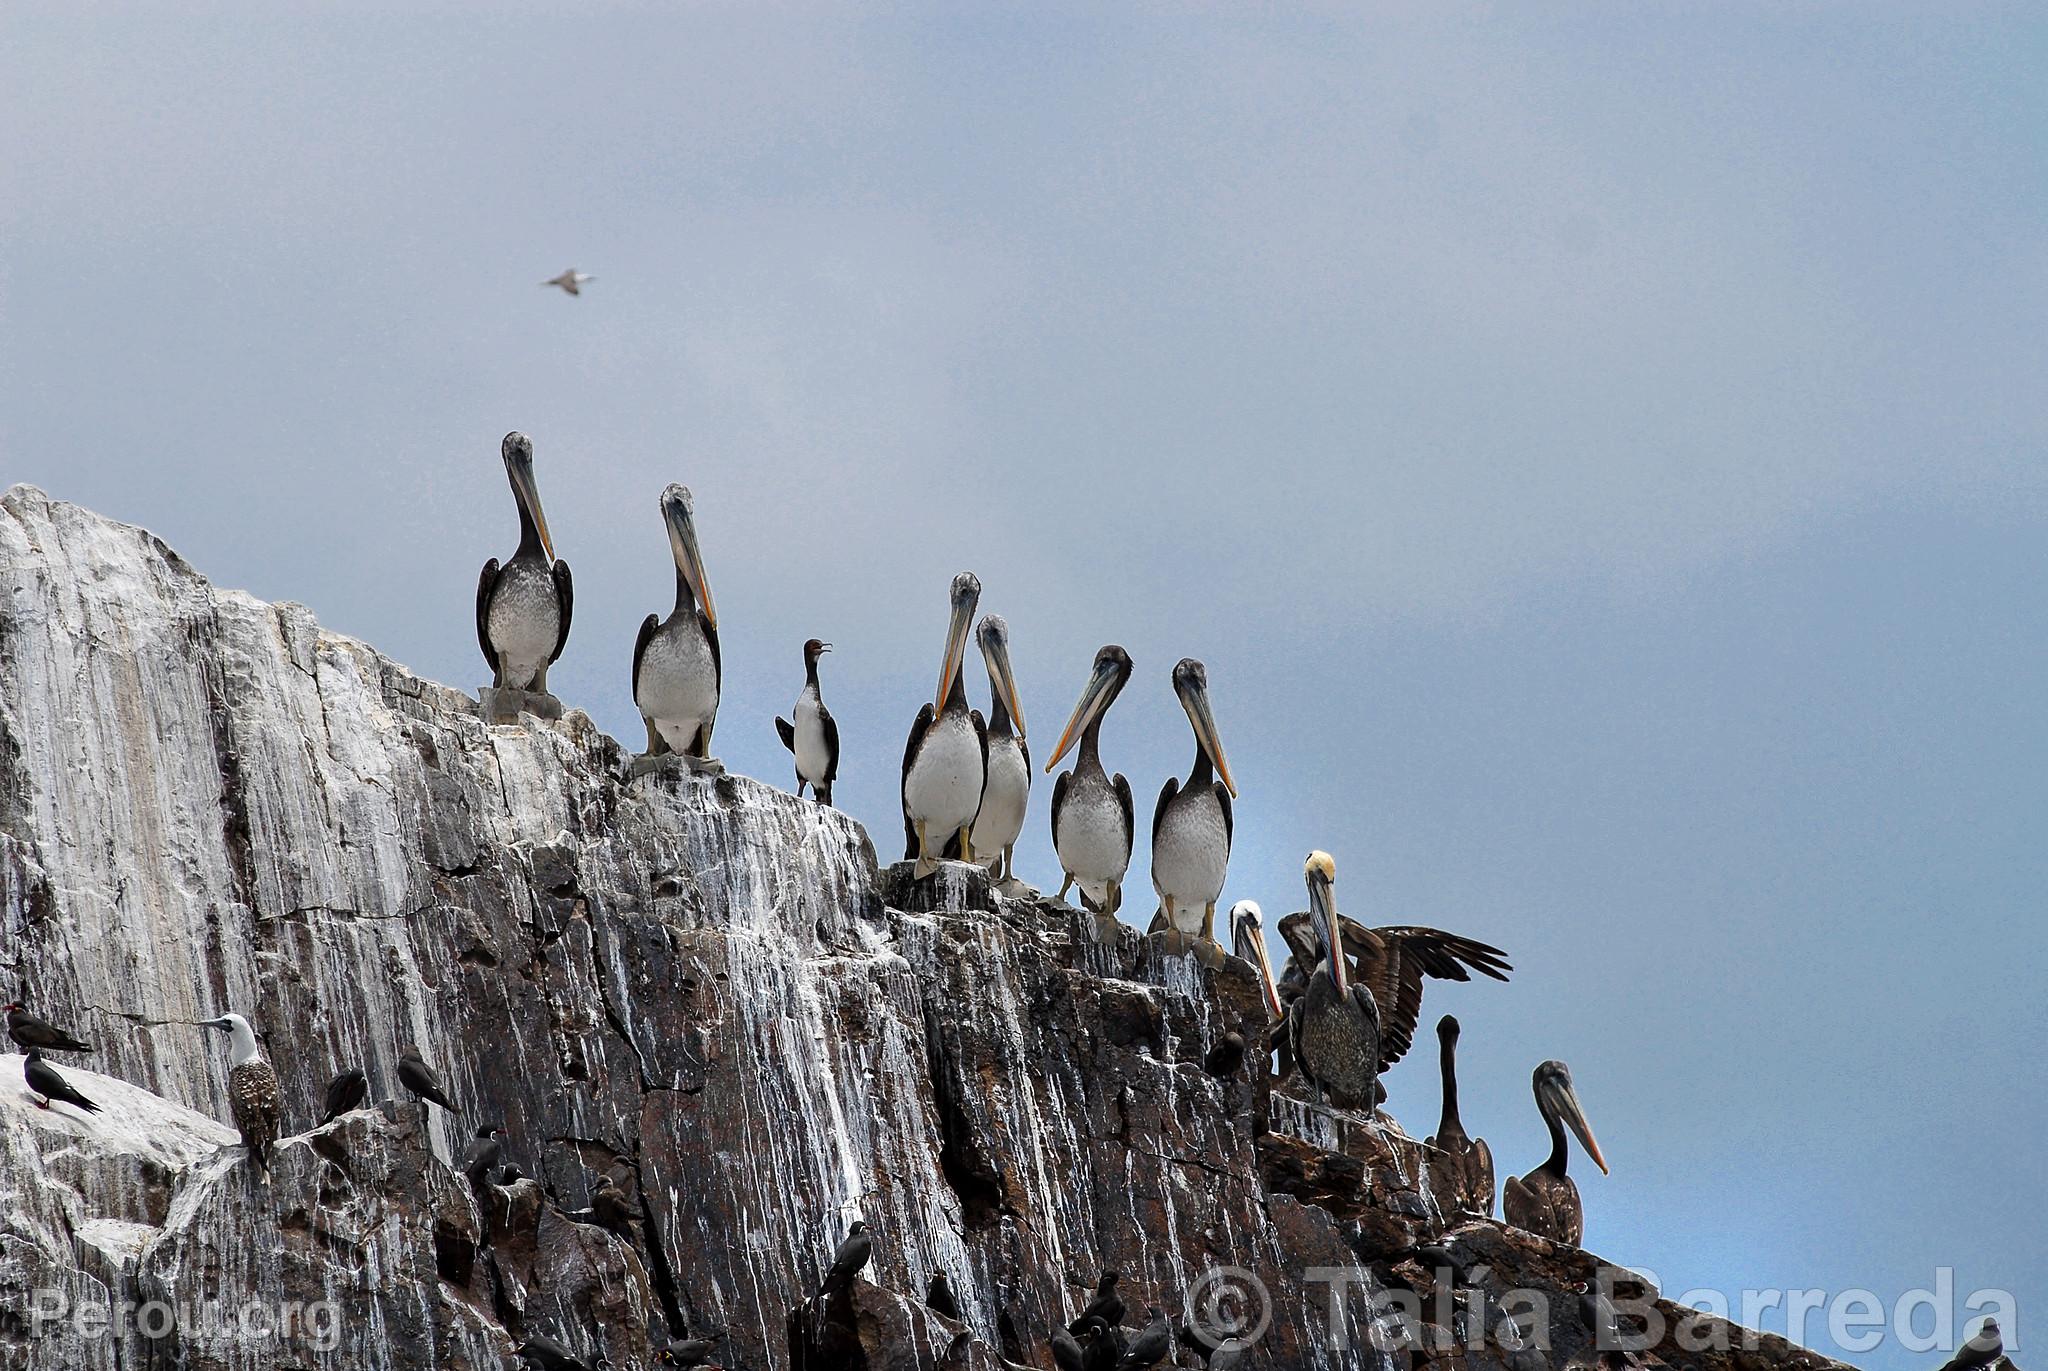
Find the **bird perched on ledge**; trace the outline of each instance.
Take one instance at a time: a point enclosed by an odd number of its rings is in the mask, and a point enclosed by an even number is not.
[[[933,701],[922,706],[908,736],[902,770],[901,799],[906,831],[907,858],[915,861],[914,874],[920,881],[932,875],[944,857],[973,862],[972,828],[981,807],[987,772],[988,742],[986,723],[979,711],[969,709],[962,668],[966,641],[981,591],[980,581],[969,571],[955,576],[949,592],[950,617],[938,686]]]
[[[838,1246],[818,1292],[820,1296],[835,1290],[849,1286],[854,1277],[866,1266],[872,1254],[874,1237],[865,1221],[855,1221],[850,1227],[846,1236]]]
[[[1131,858],[1134,836],[1134,808],[1130,782],[1119,772],[1112,777],[1099,760],[1101,721],[1132,676],[1133,661],[1122,646],[1108,643],[1097,651],[1088,680],[1065,728],[1043,770],[1050,773],[1078,739],[1079,749],[1074,767],[1056,780],[1050,816],[1055,848],[1065,876],[1058,899],[1078,885],[1084,905],[1097,915],[1095,932],[1098,941],[1111,942],[1117,934],[1114,916],[1122,903],[1121,887]]]
[[[560,656],[569,632],[573,609],[573,583],[567,563],[554,559],[552,542],[535,483],[531,440],[515,430],[502,440],[501,454],[519,513],[521,537],[513,557],[502,565],[493,557],[481,569],[476,601],[476,620],[480,646],[493,671],[493,688],[547,693],[547,668]]]
[[[22,1003],[14,1002],[5,1006],[8,1036],[17,1044],[26,1049],[88,1053],[93,1050],[91,1046],[68,1032],[27,1012]]]
[[[54,1067],[43,1061],[39,1049],[29,1048],[24,1063],[24,1079],[29,1090],[39,1098],[35,1101],[39,1108],[48,1109],[52,1101],[65,1102],[87,1113],[98,1113],[100,1107],[77,1091]]]
[[[429,1101],[452,1113],[455,1109],[434,1071],[424,1060],[416,1046],[408,1045],[401,1052],[398,1070],[400,1084],[424,1101]]]
[[[269,1150],[277,1137],[282,1113],[281,1091],[276,1071],[260,1051],[249,1022],[241,1014],[229,1012],[202,1025],[230,1033],[229,1104],[242,1141],[259,1172],[267,1172]]]
[[[664,489],[659,502],[676,572],[675,600],[666,620],[650,613],[642,622],[635,645],[631,682],[634,699],[647,729],[646,756],[679,753],[687,762],[708,764],[722,684],[722,666],[718,619],[697,537],[693,496],[687,487],[672,483]]]
[[[973,847],[996,880],[1014,880],[1013,852],[1026,818],[1031,778],[1031,765],[1024,723],[1010,659],[1008,622],[998,615],[986,615],[977,627],[976,635],[990,682],[991,706],[986,722],[987,756],[984,790],[972,833]]]
[[[797,777],[797,793],[800,798],[807,782],[819,804],[830,806],[840,749],[837,725],[822,700],[818,670],[819,657],[831,651],[831,644],[812,638],[803,645],[807,681],[793,709],[794,723],[777,716],[775,723],[780,740],[792,754]]]
[[[348,1068],[336,1074],[326,1088],[321,1126],[331,1124],[342,1115],[357,1108],[366,1097],[368,1088],[366,1073],[360,1068]]]
[[[1338,1108],[1372,1112],[1377,1103],[1382,1028],[1375,998],[1365,986],[1351,982],[1349,958],[1339,950],[1339,916],[1334,903],[1334,860],[1327,852],[1311,851],[1304,867],[1318,955],[1313,962],[1304,957],[1301,964],[1312,967],[1305,987],[1289,1008],[1289,1043],[1293,1058],[1304,1075]]]
[[[1514,1226],[1558,1242],[1579,1246],[1584,1234],[1584,1209],[1575,1183],[1566,1175],[1567,1147],[1565,1131],[1569,1126],[1603,1174],[1609,1170],[1577,1097],[1568,1068],[1562,1061],[1544,1061],[1533,1073],[1532,1084],[1540,1112],[1550,1133],[1552,1149],[1544,1164],[1520,1178],[1510,1177],[1503,1187],[1503,1216]]]
[[[1455,1056],[1460,1027],[1455,1017],[1446,1015],[1439,1022],[1442,1111],[1438,1129],[1426,1142],[1442,1155],[1432,1159],[1429,1169],[1430,1189],[1447,1221],[1462,1213],[1492,1217],[1494,1202],[1494,1169],[1489,1147],[1483,1139],[1468,1138],[1459,1118]]]

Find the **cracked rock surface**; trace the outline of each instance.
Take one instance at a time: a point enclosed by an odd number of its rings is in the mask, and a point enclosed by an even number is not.
[[[1253,1065],[1220,1080],[1203,1063],[1226,1030],[1257,1040],[1262,1012],[1250,970],[1161,955],[1133,930],[1097,946],[1086,915],[1046,899],[998,897],[979,872],[954,864],[925,884],[877,864],[870,838],[850,817],[745,778],[663,770],[628,780],[627,756],[582,714],[489,726],[473,700],[318,627],[308,610],[216,588],[150,535],[17,486],[0,503],[0,967],[38,1011],[98,1045],[60,1067],[109,1110],[93,1119],[30,1105],[14,1058],[0,1069],[0,1365],[61,1371],[499,1368],[518,1338],[541,1331],[624,1369],[650,1366],[649,1327],[716,1337],[719,1363],[746,1368],[1050,1367],[1046,1329],[1076,1315],[1098,1270],[1121,1267],[1132,1329],[1228,1267],[1269,1290],[1270,1325],[1241,1365],[1289,1370],[1585,1362],[1590,1339],[1578,1294],[1602,1262],[1487,1223],[1449,1226],[1428,1201],[1426,1150],[1388,1123],[1335,1120],[1272,1089]],[[1436,1289],[1416,1245],[1442,1244],[1466,1289],[1523,1280],[1554,1290],[1550,1354],[1495,1342],[1457,1353],[1382,1351],[1367,1343],[1374,1292]],[[331,1309],[335,1339],[202,1324],[154,1337],[35,1325],[24,1311],[54,1290],[68,1300]],[[225,1044],[196,1023],[230,1008],[250,1018],[283,1082],[286,1121],[269,1178],[252,1175],[228,1126]],[[873,1262],[849,1291],[813,1301],[834,1245],[856,1216],[879,1230]],[[503,1125],[508,1176],[474,1193],[456,1168],[476,1124]],[[460,1117],[399,1097],[395,1061],[410,1042],[438,1069]],[[349,1064],[368,1070],[371,1106],[315,1129],[324,1082]],[[587,1220],[597,1177],[609,1176],[643,1218],[608,1227]],[[1818,1367],[1823,1359],[1768,1341],[1740,1365]],[[942,1271],[960,1301],[956,1323],[917,1298]],[[1668,1340],[1638,1362],[1719,1367]],[[1311,1267],[1354,1272],[1334,1308]]]

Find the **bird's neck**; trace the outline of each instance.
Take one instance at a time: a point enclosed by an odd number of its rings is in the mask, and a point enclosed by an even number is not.
[[[515,488],[515,502],[519,514],[521,534],[516,556],[546,561],[537,524],[524,499],[519,497]]]
[[[1080,741],[1076,765],[1077,773],[1085,768],[1098,772],[1103,771],[1099,756],[1099,731],[1105,710],[1087,725]]]
[[[1562,1120],[1556,1113],[1545,1111],[1545,1118],[1551,1138],[1552,1149],[1542,1168],[1562,1178],[1566,1172],[1568,1154],[1565,1130]]]
[[[231,1065],[237,1067],[260,1058],[261,1054],[251,1029],[246,1024],[236,1024],[231,1031],[231,1049],[230,1053]]]
[[[1438,1131],[1439,1135],[1450,1134],[1461,1135],[1463,1130],[1459,1116],[1455,1062],[1455,1040],[1446,1036],[1441,1042],[1440,1051],[1443,1102],[1441,1119]]]
[[[674,612],[677,615],[695,611],[697,604],[693,587],[679,566],[676,571],[676,594]]]
[[[968,709],[967,696],[962,672],[956,669],[953,673],[951,686],[941,711],[942,714],[966,713]]]
[[[987,721],[987,728],[991,737],[1009,737],[1012,732],[1012,723],[1003,694],[999,687],[995,676],[990,674],[991,694],[991,706]]]
[[[818,692],[820,687],[818,672],[818,663],[816,657],[806,657],[806,687],[813,692]]]
[[[1204,788],[1213,783],[1214,773],[1208,754],[1198,740],[1195,746],[1195,757],[1184,790],[1193,790]]]

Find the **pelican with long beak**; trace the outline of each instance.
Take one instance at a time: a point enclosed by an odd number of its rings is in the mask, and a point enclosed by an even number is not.
[[[1197,953],[1210,966],[1220,965],[1224,954],[1214,934],[1215,907],[1222,890],[1233,833],[1232,801],[1237,792],[1218,735],[1209,696],[1206,669],[1200,661],[1182,658],[1173,671],[1174,688],[1194,730],[1196,754],[1186,783],[1169,778],[1159,795],[1152,826],[1152,878],[1161,906],[1153,931],[1163,932],[1169,951],[1185,951],[1192,939]]]
[[[1287,1039],[1287,1010],[1282,1002],[1264,935],[1262,909],[1254,900],[1239,900],[1228,913],[1234,954],[1252,966],[1258,976],[1263,1000],[1268,1015],[1267,1044],[1269,1052],[1277,1050],[1283,1054],[1280,1075],[1285,1076],[1292,1071],[1292,1055]]]
[[[1290,1044],[1296,1064],[1334,1106],[1371,1113],[1377,1105],[1380,1027],[1378,1008],[1368,988],[1349,982],[1348,958],[1339,950],[1338,917],[1334,900],[1334,859],[1325,852],[1313,851],[1306,860],[1304,872],[1320,956],[1303,991],[1290,1010]]]
[[[987,771],[988,743],[986,725],[980,713],[969,709],[962,670],[966,643],[982,586],[970,571],[955,576],[950,591],[951,614],[935,699],[922,707],[913,724],[904,755],[901,793],[909,858],[914,858],[916,878],[930,877],[942,857],[957,855],[960,860],[973,862],[972,828],[981,807]]]
[[[493,557],[482,569],[476,600],[476,619],[480,646],[493,671],[493,688],[547,693],[547,669],[560,655],[571,627],[573,586],[568,563],[554,559],[554,549],[534,477],[532,443],[526,435],[515,431],[504,436],[501,454],[518,509],[521,534],[516,554],[503,565]]]
[[[1115,913],[1121,904],[1121,888],[1133,848],[1134,814],[1131,788],[1123,774],[1107,775],[1099,758],[1099,734],[1103,717],[1130,678],[1134,665],[1125,649],[1112,643],[1097,651],[1088,681],[1045,769],[1049,773],[1079,740],[1079,752],[1073,769],[1057,778],[1050,816],[1055,847],[1065,875],[1059,898],[1078,884],[1084,905],[1096,914],[1096,939],[1107,943],[1116,937]]]
[[[646,756],[680,753],[693,767],[710,763],[711,738],[720,698],[722,672],[717,617],[698,542],[691,491],[678,483],[666,486],[659,501],[676,571],[676,596],[671,614],[663,621],[650,613],[641,625],[635,645],[632,675],[633,696],[647,727]]]
[[[973,827],[972,845],[998,880],[1014,880],[1013,851],[1025,820],[1031,777],[1031,764],[1025,736],[1025,727],[1010,661],[1008,624],[1001,616],[991,615],[983,617],[975,632],[989,677],[992,702],[987,721],[987,770],[980,810]]]
[[[1570,1129],[1604,1175],[1609,1170],[1576,1095],[1569,1070],[1563,1061],[1543,1062],[1533,1073],[1532,1083],[1537,1105],[1551,1136],[1551,1153],[1542,1165],[1520,1178],[1509,1178],[1503,1187],[1503,1214],[1509,1224],[1555,1241],[1579,1247],[1584,1235],[1584,1208],[1576,1185],[1566,1174],[1567,1153],[1566,1128]]]

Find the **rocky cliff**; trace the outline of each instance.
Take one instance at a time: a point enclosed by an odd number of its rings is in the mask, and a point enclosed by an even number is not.
[[[878,863],[860,824],[756,781],[664,771],[629,781],[621,748],[582,716],[489,727],[473,700],[318,627],[307,610],[215,588],[151,535],[17,487],[0,500],[0,969],[39,1011],[99,1045],[62,1066],[104,1113],[34,1108],[14,1057],[0,1059],[0,1365],[63,1371],[498,1368],[520,1337],[542,1331],[620,1368],[650,1366],[650,1329],[710,1335],[723,1365],[753,1368],[1051,1366],[1045,1330],[1077,1313],[1094,1272],[1121,1267],[1135,1327],[1148,1303],[1222,1330],[1270,1315],[1238,1365],[1296,1370],[1590,1363],[1606,1306],[1582,1296],[1604,1264],[1487,1222],[1449,1228],[1428,1197],[1426,1150],[1389,1126],[1341,1125],[1209,1055],[1224,1032],[1258,1033],[1260,1003],[1248,969],[1157,956],[1135,932],[1103,948],[1065,905],[999,896],[958,865],[921,887]],[[225,1043],[196,1024],[230,1008],[250,1018],[283,1081],[287,1122],[268,1179],[253,1175],[227,1126]],[[1766,1337],[1745,1350],[1690,1352],[1671,1326],[1634,1362],[1819,1367],[1823,1360]],[[507,1128],[506,1157],[531,1178],[473,1193],[452,1163],[481,1121]],[[835,1243],[856,1216],[879,1231],[873,1264],[845,1296],[808,1305]],[[439,1068],[461,1117],[399,1098],[394,1062],[409,1042]],[[353,1063],[368,1069],[372,1106],[315,1129],[324,1082]],[[1410,1292],[1456,1348],[1393,1346],[1388,1298]],[[610,1229],[577,1220],[601,1175],[625,1189],[645,1221]],[[1547,1294],[1547,1307],[1510,1329],[1497,1300],[1515,1287]],[[922,1293],[942,1273],[960,1299],[958,1322],[926,1309]]]

